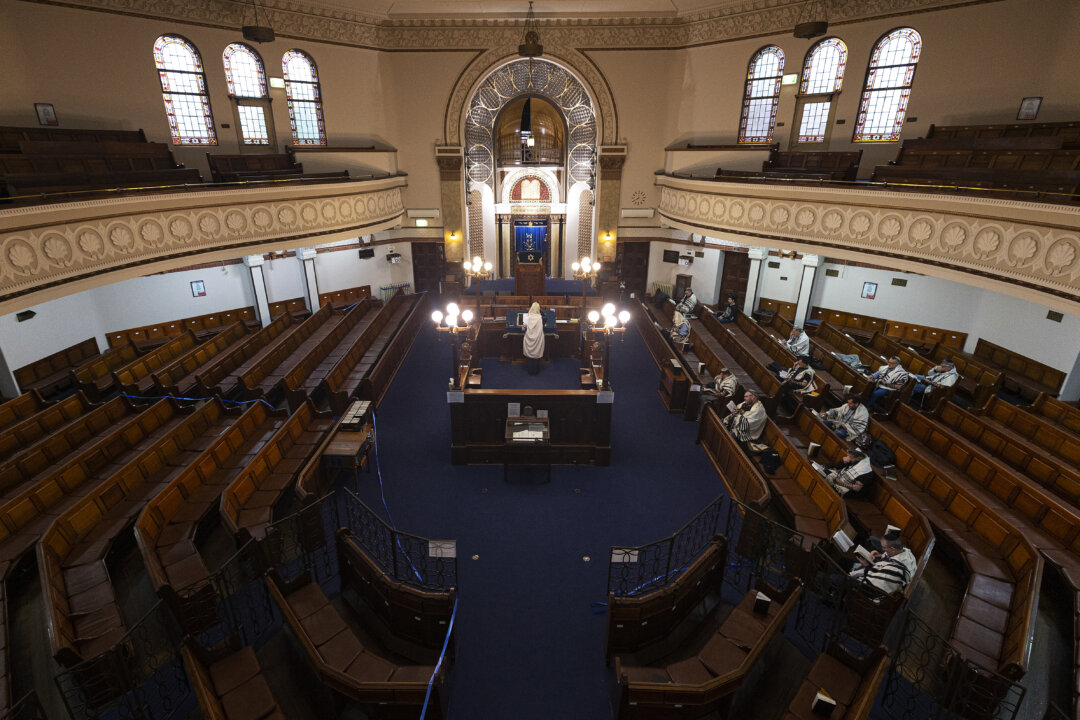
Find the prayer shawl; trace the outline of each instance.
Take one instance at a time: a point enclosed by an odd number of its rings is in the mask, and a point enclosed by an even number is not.
[[[542,358],[545,347],[543,320],[538,303],[533,303],[529,311],[524,317],[525,332],[523,342],[523,353],[526,358],[535,359]]]
[[[797,338],[789,338],[784,344],[792,354],[797,357],[809,354],[810,341],[809,337],[804,332],[799,334]]]
[[[823,415],[827,421],[838,424],[847,430],[849,437],[853,439],[863,434],[866,430],[869,419],[869,412],[864,405],[860,403],[853,410],[846,404],[828,411]]]
[[[785,379],[794,392],[799,393],[806,393],[814,391],[813,381],[815,377],[815,370],[808,366],[800,369],[792,368],[786,372]]]
[[[945,388],[953,386],[959,379],[958,373],[953,366],[944,371],[938,371],[935,366],[925,377],[926,382],[933,386]]]
[[[863,483],[865,488],[866,483],[872,480],[873,471],[871,461],[867,456],[858,461],[848,464],[842,461],[830,466],[829,477],[834,480],[842,480],[847,483],[853,483],[858,482]],[[854,491],[844,486],[833,486],[841,496]],[[863,475],[870,475],[871,477],[863,479]]]
[[[895,368],[891,369],[887,365],[881,366],[874,375],[878,388],[893,389],[892,385],[902,387],[908,380],[909,374],[899,363]]]
[[[730,415],[723,420],[725,424],[736,438],[744,443],[758,440],[762,434],[767,418],[766,410],[760,401],[756,401],[750,408],[743,402],[738,408],[739,412]]]
[[[684,315],[690,315],[698,303],[696,296],[693,292],[688,296],[683,298],[676,306],[676,310]]]
[[[902,552],[893,557],[884,555],[870,566],[861,566],[851,571],[850,576],[864,583],[885,594],[889,594],[904,588],[912,578],[916,570],[917,561],[910,549],[906,548]]]
[[[725,376],[717,377],[714,384],[716,393],[724,394],[730,397],[734,396],[736,391],[738,382],[734,375],[729,374]]]
[[[685,342],[689,332],[689,325],[682,313],[677,310],[673,316],[673,324],[669,332],[669,334],[673,342],[680,343]]]

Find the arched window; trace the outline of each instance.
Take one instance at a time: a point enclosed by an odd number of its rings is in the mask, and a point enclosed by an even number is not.
[[[914,74],[921,51],[921,37],[913,28],[900,28],[887,33],[875,46],[871,55],[853,137],[853,142],[891,142],[899,139],[906,112]]]
[[[754,54],[749,63],[739,130],[739,143],[759,143],[766,144],[771,142],[774,128],[784,66],[784,53],[779,47],[771,45],[762,48]]]
[[[326,141],[321,101],[321,93],[316,66],[311,57],[299,50],[290,50],[285,53],[282,61],[293,142],[297,145],[325,145]]]
[[[269,114],[267,83],[263,62],[257,52],[252,48],[242,43],[230,43],[223,52],[223,62],[228,92],[233,101],[241,143],[245,145],[270,145],[272,124],[268,122]]]
[[[160,79],[165,107],[174,143],[180,145],[216,145],[217,141],[204,71],[199,53],[193,45],[184,38],[174,35],[162,35],[154,44],[154,56]]]
[[[833,106],[833,95],[841,91],[847,56],[847,47],[840,38],[831,37],[816,43],[807,53],[804,60],[799,102],[797,104],[796,120],[798,124],[797,144],[824,143],[827,138]]]

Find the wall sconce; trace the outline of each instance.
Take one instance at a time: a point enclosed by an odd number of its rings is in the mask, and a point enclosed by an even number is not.
[[[449,240],[453,241],[457,241],[460,237],[460,234],[456,231],[454,231],[449,234]]]
[[[427,227],[429,223],[428,219],[424,218],[416,218],[415,221],[415,227]]]

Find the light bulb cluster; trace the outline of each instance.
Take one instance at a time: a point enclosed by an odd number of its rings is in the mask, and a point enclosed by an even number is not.
[[[579,262],[572,263],[572,271],[576,274],[581,276],[599,273],[602,264],[598,262],[594,262],[587,256],[582,258]]]
[[[595,310],[590,311],[587,316],[588,320],[595,328],[608,329],[616,329],[620,323],[625,327],[628,323],[630,319],[630,313],[626,310],[616,313],[616,307],[611,303],[606,303],[599,312]]]
[[[431,318],[437,327],[445,323],[446,329],[457,329],[459,319],[468,325],[475,316],[469,308],[462,311],[456,303],[448,303],[445,314],[439,310],[432,311]]]
[[[482,273],[490,273],[493,267],[492,262],[484,262],[482,258],[478,255],[473,258],[472,261],[464,261],[463,266],[466,274],[473,275],[478,275]]]

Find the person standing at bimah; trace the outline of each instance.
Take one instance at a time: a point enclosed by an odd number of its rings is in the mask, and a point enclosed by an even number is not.
[[[538,375],[540,368],[540,360],[544,353],[545,347],[544,326],[543,317],[541,313],[539,303],[534,302],[523,319],[522,329],[524,330],[523,347],[523,354],[527,361],[527,367],[529,375]]]

